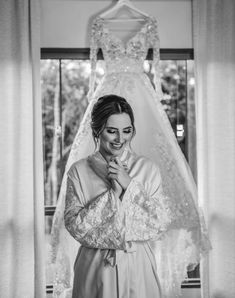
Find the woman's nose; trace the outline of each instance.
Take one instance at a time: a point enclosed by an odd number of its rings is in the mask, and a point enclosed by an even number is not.
[[[119,143],[122,143],[123,141],[123,134],[121,133],[117,133],[116,137],[116,141]]]

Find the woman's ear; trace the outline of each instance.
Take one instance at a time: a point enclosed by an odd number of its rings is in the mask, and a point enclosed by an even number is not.
[[[133,130],[131,138],[129,143],[132,141],[135,135],[135,130]]]

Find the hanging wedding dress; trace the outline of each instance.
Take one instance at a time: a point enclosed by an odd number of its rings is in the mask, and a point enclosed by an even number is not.
[[[133,109],[135,118],[136,134],[132,143],[132,148],[137,154],[146,156],[155,162],[159,166],[162,178],[162,185],[165,193],[172,201],[177,217],[173,227],[158,241],[152,244],[155,254],[158,269],[158,273],[164,298],[180,297],[181,283],[187,275],[188,265],[196,265],[200,260],[200,256],[208,252],[210,245],[197,206],[197,192],[191,172],[178,144],[166,114],[160,101],[162,95],[161,91],[159,61],[159,40],[156,20],[151,17],[147,18],[135,34],[125,42],[110,30],[104,19],[97,17],[93,23],[91,35],[91,51],[90,56],[92,69],[89,94],[90,102],[72,146],[71,152],[68,160],[56,210],[52,230],[52,261],[55,273],[54,297],[71,297],[71,290],[73,278],[73,266],[79,245],[64,228],[64,209],[67,173],[69,169],[74,162],[91,154],[95,149],[90,126],[90,118],[92,107],[98,98],[107,94],[115,94],[124,97],[130,104]],[[96,63],[98,47],[102,49],[106,67],[106,72],[100,84],[94,92]],[[155,70],[154,78],[155,90],[149,79],[143,70],[143,64],[149,48],[153,48],[153,66]],[[196,219],[199,223],[197,228],[192,228],[192,223]]]

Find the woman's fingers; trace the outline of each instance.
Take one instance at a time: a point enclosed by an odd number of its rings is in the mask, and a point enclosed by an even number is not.
[[[124,164],[123,167],[127,172],[128,168],[126,164]]]
[[[114,169],[116,168],[109,167],[108,169],[108,173],[116,173],[116,175],[119,171],[119,169]]]
[[[127,167],[124,166],[119,159],[120,158],[115,158],[115,161],[110,161],[107,167],[108,171],[108,175],[109,179],[117,181],[123,189],[126,189],[129,184],[130,180],[130,178],[128,174]]]
[[[117,158],[116,156],[115,160],[117,164],[121,167],[123,167],[123,166],[118,156]]]
[[[123,169],[127,170],[127,167],[124,163],[124,166],[118,158],[116,158],[117,162],[118,163],[112,162],[114,161],[109,162],[108,167],[110,167],[118,169]]]
[[[112,167],[118,169],[120,166],[116,163],[112,161],[110,163],[109,161],[108,167]]]
[[[109,173],[108,176],[110,179],[114,179],[117,180],[118,176],[116,173]]]

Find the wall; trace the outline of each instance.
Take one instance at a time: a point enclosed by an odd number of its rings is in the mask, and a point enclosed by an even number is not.
[[[196,288],[197,289],[182,289],[182,297],[180,298],[201,298],[200,289]]]
[[[41,47],[57,47],[68,48],[89,47],[88,31],[90,22],[93,17],[106,8],[113,5],[111,1],[73,1],[65,0],[61,1],[55,0],[43,0],[42,3],[41,26]],[[152,15],[156,16],[159,24],[159,31],[161,44],[161,48],[192,48],[192,27],[191,2],[190,0],[178,1],[177,0],[161,1],[155,0],[157,1],[133,1],[136,7]]]

